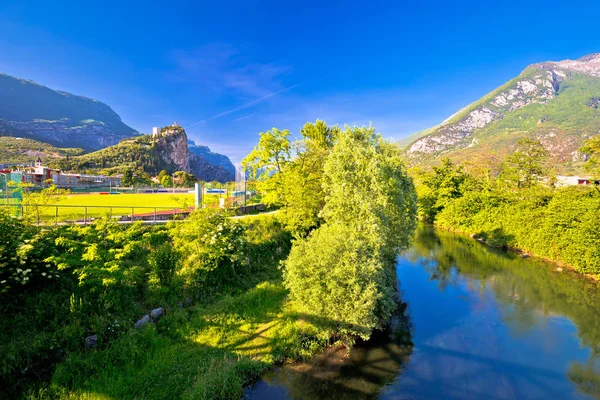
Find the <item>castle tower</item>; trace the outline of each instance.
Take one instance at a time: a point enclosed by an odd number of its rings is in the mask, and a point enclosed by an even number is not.
[[[153,127],[152,130],[152,137],[158,137],[160,133],[160,129],[157,127]]]

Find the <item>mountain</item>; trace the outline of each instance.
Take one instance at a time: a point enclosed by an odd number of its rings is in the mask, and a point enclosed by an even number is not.
[[[95,150],[118,143],[122,139],[137,134],[136,130],[124,124],[119,116],[107,105],[99,101],[65,92],[53,90],[30,80],[21,79],[0,73],[0,135],[25,137],[49,143],[56,146],[65,147],[78,147],[88,150]]]
[[[12,165],[33,164],[35,160],[39,157],[46,159],[58,159],[70,156],[76,156],[84,153],[83,149],[75,148],[58,148],[46,143],[24,138],[4,137],[0,137],[0,164]]]
[[[224,182],[233,180],[234,176],[231,172],[220,166],[212,164],[202,157],[189,151],[187,134],[183,128],[177,125],[163,127],[158,135],[141,135],[121,140],[118,144],[90,153],[79,156],[66,158],[52,162],[52,165],[66,171],[82,172],[87,171],[94,171],[108,173],[118,173],[126,169],[142,170],[151,175],[157,175],[162,169],[170,173],[181,170],[194,174],[199,180],[208,181],[219,181]]]
[[[538,139],[549,152],[560,172],[580,172],[584,156],[577,151],[586,139],[600,132],[600,54],[593,54],[576,60],[568,60],[556,62],[545,62],[528,66],[520,75],[458,112],[439,125],[414,135],[411,143],[406,146],[406,152],[411,164],[433,164],[442,157],[448,157],[457,161],[463,161],[483,153],[495,153],[503,155],[511,151],[517,139],[525,136]]]
[[[220,154],[212,152],[208,146],[197,145],[194,141],[188,140],[188,150],[192,153],[203,158],[210,163],[214,165],[219,166],[223,168],[234,176],[235,176],[235,167],[231,161],[227,156]]]

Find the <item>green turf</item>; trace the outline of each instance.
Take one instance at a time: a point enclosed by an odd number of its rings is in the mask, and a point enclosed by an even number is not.
[[[131,215],[132,207],[134,214],[153,213],[155,207],[157,212],[162,212],[194,205],[194,194],[168,194],[127,194],[111,195],[89,194],[72,194],[58,198],[54,205],[49,206],[41,208],[42,219],[47,220],[54,220],[57,212],[55,205],[58,205],[58,220],[82,219],[85,214],[89,218],[95,218],[109,213],[114,216],[120,216]]]

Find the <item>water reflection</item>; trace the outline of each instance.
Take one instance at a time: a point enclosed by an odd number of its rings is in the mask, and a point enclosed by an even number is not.
[[[397,270],[402,300],[408,305],[396,318],[396,331],[406,336],[388,335],[357,346],[347,358],[342,358],[339,350],[325,354],[313,362],[275,371],[246,394],[252,399],[269,398],[309,399],[313,398],[456,399],[475,399],[600,398],[600,295],[596,284],[569,273],[557,273],[553,265],[489,249],[470,239],[424,227],[418,230],[413,248],[399,259]],[[405,344],[411,340],[414,347]]]
[[[399,301],[399,305],[388,330],[375,333],[369,341],[357,343],[349,353],[344,347],[334,348],[316,357],[309,363],[301,363],[280,368],[266,375],[264,379],[245,392],[245,399],[363,399],[376,398],[380,392],[381,388],[393,382],[401,372],[402,367],[408,359],[412,351],[411,325],[406,313],[406,304]]]

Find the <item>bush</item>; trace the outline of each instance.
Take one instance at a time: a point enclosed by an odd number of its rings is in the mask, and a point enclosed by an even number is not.
[[[285,264],[284,279],[285,285],[290,291],[290,298],[296,310],[304,314],[307,319],[317,325],[329,329],[332,334],[338,333],[348,337],[356,335],[367,339],[373,329],[382,328],[392,313],[394,301],[394,288],[387,279],[386,267],[379,257],[377,251],[362,234],[344,225],[325,225],[318,229],[308,238],[296,242]]]
[[[564,263],[583,273],[600,274],[600,232],[597,227],[600,220],[600,197],[594,188],[569,187],[552,191],[548,189],[523,189],[516,192],[496,192],[488,193],[468,192],[462,197],[454,200],[441,211],[436,220],[436,224],[445,228],[475,234],[492,246],[518,248],[536,255]]]

